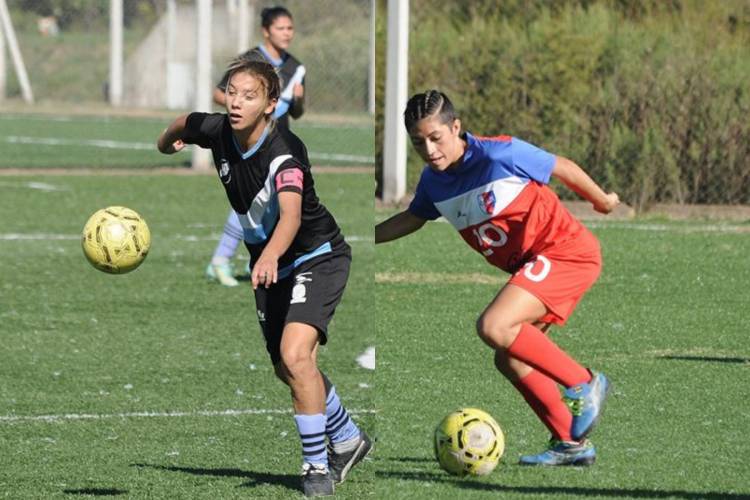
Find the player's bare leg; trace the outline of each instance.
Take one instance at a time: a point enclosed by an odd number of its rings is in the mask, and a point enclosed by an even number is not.
[[[302,443],[303,459],[303,488],[306,496],[321,496],[332,495],[334,490],[334,482],[329,470],[326,443],[326,416],[325,387],[322,375],[317,367],[317,348],[319,341],[317,329],[307,324],[293,322],[287,324],[284,328],[280,345],[282,372],[290,388],[295,412],[295,419]]]
[[[299,414],[325,413],[325,389],[322,376],[317,367],[317,347],[319,342],[317,329],[307,324],[293,322],[286,325],[283,332],[280,349],[283,366],[287,377],[286,381],[290,387],[295,411]]]

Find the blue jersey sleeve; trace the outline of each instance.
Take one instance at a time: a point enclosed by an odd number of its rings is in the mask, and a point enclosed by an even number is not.
[[[512,140],[512,152],[514,168],[524,174],[526,177],[544,184],[548,184],[550,180],[551,174],[556,160],[556,156],[531,144],[514,137]]]
[[[440,217],[441,215],[430,198],[426,186],[425,175],[423,174],[417,186],[414,197],[409,206],[407,211],[418,217],[427,220],[434,220]]]

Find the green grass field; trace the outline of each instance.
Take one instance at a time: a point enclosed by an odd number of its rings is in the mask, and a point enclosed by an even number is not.
[[[431,223],[416,234],[377,248],[377,393],[379,448],[375,461],[378,497],[391,499],[512,498],[630,498],[727,499],[750,498],[749,439],[750,407],[747,403],[750,361],[746,319],[750,276],[750,225],[718,226],[705,222],[683,223],[644,221],[591,224],[602,243],[605,267],[601,278],[585,298],[565,328],[551,331],[557,342],[586,365],[606,372],[615,384],[601,423],[591,437],[599,452],[596,465],[588,469],[539,469],[516,466],[520,454],[542,451],[549,435],[513,388],[493,369],[491,353],[474,333],[476,318],[507,278],[464,244],[447,223]],[[456,479],[441,471],[433,459],[431,432],[444,414],[463,405],[483,408],[497,418],[506,433],[506,451],[498,468],[488,478]]]
[[[300,450],[288,392],[273,376],[257,322],[250,285],[231,290],[205,281],[202,274],[220,233],[227,210],[225,196],[214,176],[161,175],[0,176],[0,331],[0,499],[72,498],[85,495],[137,498],[297,498]],[[332,324],[332,340],[320,353],[321,366],[336,383],[344,403],[363,427],[374,433],[374,375],[355,361],[369,346],[374,346],[374,249],[372,239],[372,180],[370,174],[321,174],[315,177],[320,196],[335,215],[353,247],[354,264],[349,286]],[[133,274],[114,276],[95,271],[82,256],[79,235],[85,220],[97,209],[117,203],[138,210],[150,224],[153,243],[148,259]],[[375,495],[374,463],[365,463],[337,490],[337,497],[356,499]]]
[[[0,158],[0,168],[12,168],[122,167],[133,168],[162,166],[185,167],[190,165],[190,153],[168,156],[160,154],[155,147],[156,137],[180,113],[176,112],[171,116],[148,118],[104,116],[78,116],[39,114],[0,114],[0,145],[3,153]],[[347,122],[335,124],[318,122],[306,118],[293,124],[293,129],[307,145],[311,163],[315,165],[372,165],[374,159],[373,126]]]

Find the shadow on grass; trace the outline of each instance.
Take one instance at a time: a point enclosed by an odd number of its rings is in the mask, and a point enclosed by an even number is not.
[[[130,466],[145,468],[203,476],[232,477],[246,479],[249,481],[241,485],[243,487],[253,487],[261,485],[266,485],[281,486],[299,493],[300,487],[300,477],[297,475],[288,475],[249,471],[233,468],[220,468],[214,469],[187,467],[155,465],[151,464],[135,463]]]
[[[63,493],[73,495],[79,495],[102,496],[115,496],[127,494],[129,492],[126,490],[122,490],[114,488],[82,488],[80,489],[67,489],[63,490]]]
[[[550,495],[556,498],[561,497],[569,497],[578,498],[585,497],[641,498],[650,499],[671,498],[693,500],[746,500],[750,497],[748,493],[708,492],[694,492],[678,490],[624,489],[606,488],[537,486],[511,486],[488,483],[470,479],[463,480],[451,477],[441,473],[417,472],[376,472],[376,476],[386,479],[409,480],[437,484],[451,484],[458,488],[470,490],[503,493],[538,494]]]
[[[661,355],[656,358],[669,360],[692,361],[710,362],[731,363],[741,364],[750,363],[750,358],[732,357],[701,356],[677,355]]]

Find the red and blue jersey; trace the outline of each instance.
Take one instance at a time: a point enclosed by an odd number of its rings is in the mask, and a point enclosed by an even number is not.
[[[484,256],[491,264],[513,274],[534,257],[553,247],[577,238],[581,232],[588,233],[584,226],[571,215],[548,185],[556,159],[554,155],[512,136],[480,137],[465,133],[467,145],[461,164],[446,171],[435,171],[428,166],[424,168],[409,211],[416,216],[430,221],[442,216],[454,226],[469,245]]]

